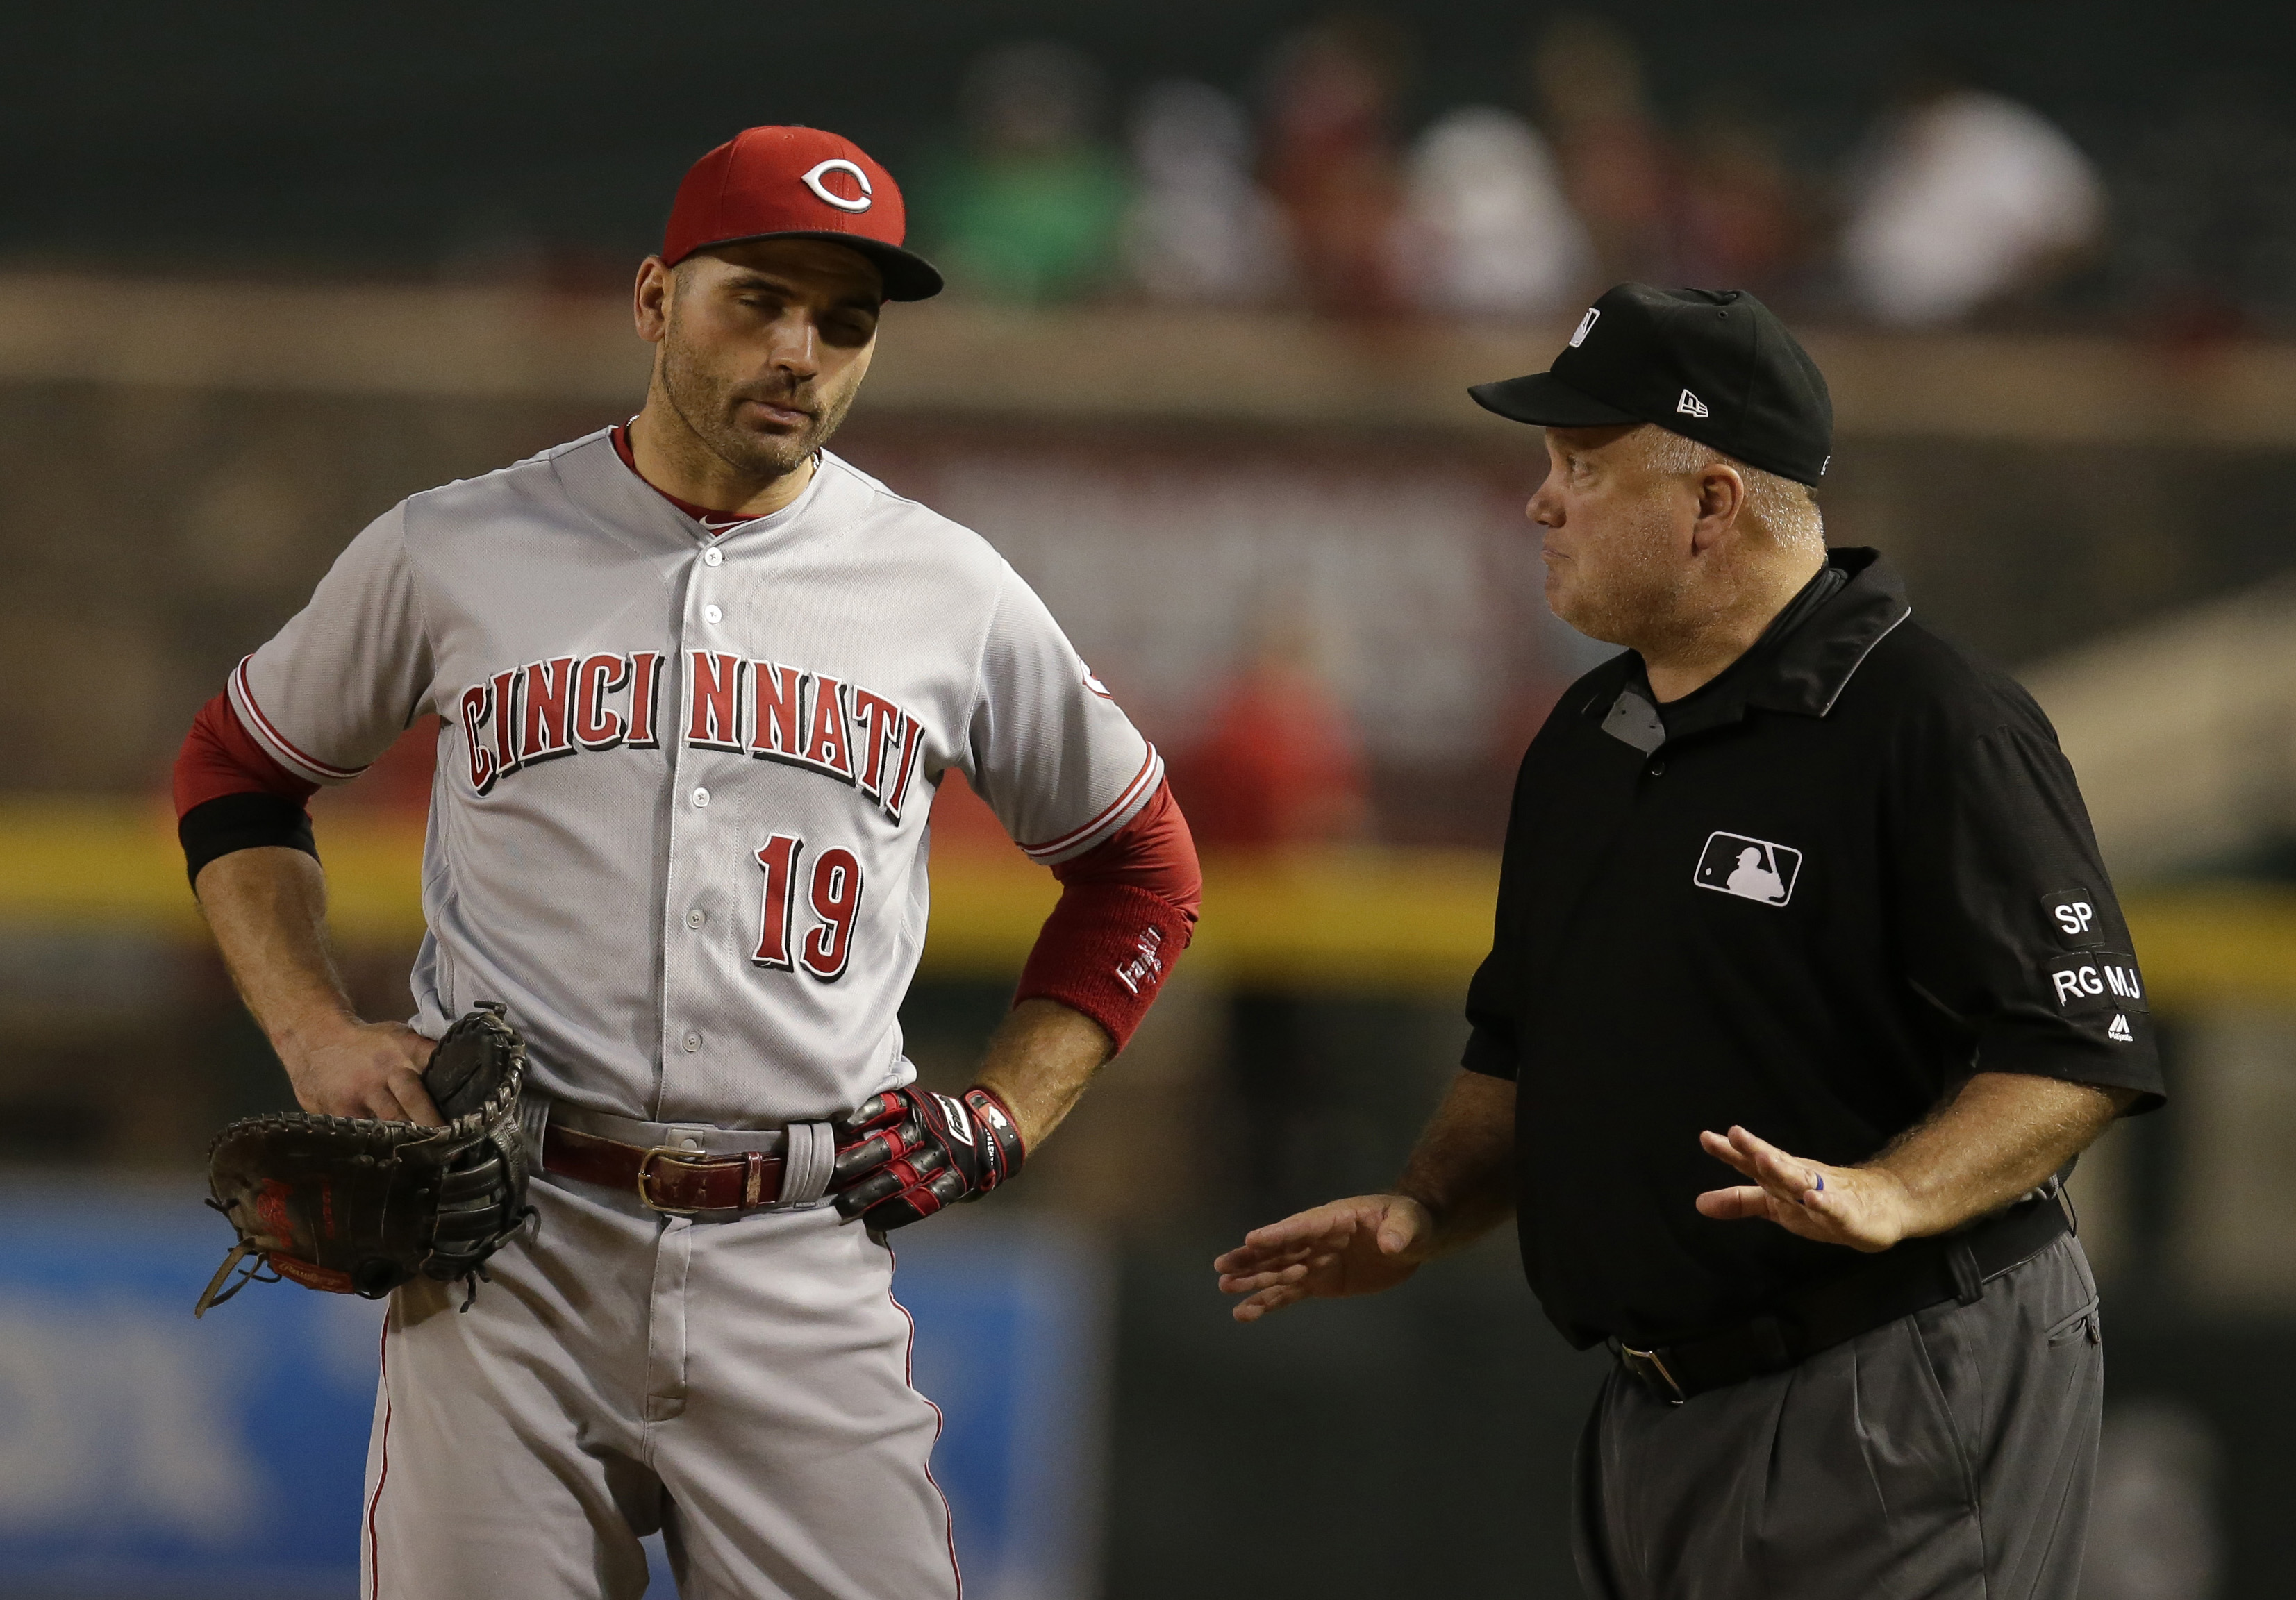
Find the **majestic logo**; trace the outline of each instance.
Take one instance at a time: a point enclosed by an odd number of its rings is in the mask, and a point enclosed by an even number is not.
[[[1710,414],[1710,409],[1707,405],[1685,387],[1681,392],[1676,409],[1677,414],[1689,415],[1697,418],[1707,418]]]
[[[1103,699],[1113,699],[1112,695],[1103,682],[1086,666],[1084,670],[1082,680],[1084,685],[1093,693]]]
[[[857,163],[844,158],[832,158],[820,162],[802,176],[801,181],[817,197],[827,204],[848,212],[858,213],[869,210],[873,203],[872,185],[867,176]],[[857,199],[849,199],[830,190],[824,182],[824,176],[832,172],[849,173],[857,185],[860,192]]]
[[[1160,983],[1164,973],[1165,964],[1160,956],[1161,932],[1152,924],[1143,928],[1137,939],[1134,954],[1116,968],[1115,975],[1132,994],[1138,995]]]
[[[1582,345],[1601,316],[1599,308],[1589,308],[1568,342],[1569,348],[1577,349]]]
[[[2107,1030],[2108,1038],[2114,1042],[2128,1043],[2134,1042],[2133,1031],[2125,1013],[2116,1013]]]
[[[1791,898],[1804,856],[1799,849],[1718,830],[1709,836],[1693,879],[1695,886],[1783,908]]]

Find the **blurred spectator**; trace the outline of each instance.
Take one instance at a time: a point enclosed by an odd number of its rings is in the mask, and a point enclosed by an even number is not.
[[[1679,279],[1674,235],[1676,185],[1672,152],[1647,103],[1639,56],[1628,35],[1606,21],[1584,15],[1561,18],[1548,29],[1532,54],[1530,71],[1537,102],[1562,169],[1564,190],[1592,239],[1604,282],[1672,283]]]
[[[1208,850],[1266,849],[1344,841],[1362,836],[1368,818],[1367,788],[1360,742],[1347,711],[1310,664],[1307,636],[1293,626],[1279,625],[1250,666],[1220,691],[1202,736],[1174,763],[1174,787],[1199,844]]]
[[[1361,838],[1370,815],[1362,745],[1347,711],[1314,669],[1310,636],[1289,615],[1296,607],[1277,605],[1255,660],[1220,690],[1202,736],[1173,760],[1172,784],[1198,843],[1209,855],[1257,852]],[[1226,1073],[1239,1116],[1243,1185],[1256,1206],[1297,1209],[1318,1169],[1316,1128],[1334,1113],[1335,1087],[1314,1025],[1315,1003],[1286,989],[1245,985],[1229,995]]]
[[[1405,303],[1392,271],[1390,242],[1401,195],[1391,126],[1403,45],[1391,29],[1372,18],[1345,15],[1296,35],[1279,49],[1270,76],[1264,176],[1287,222],[1299,277],[1309,305],[1335,316],[1366,316],[1394,312]]]
[[[1445,114],[1422,135],[1408,161],[1404,215],[1395,235],[1396,272],[1411,299],[1429,310],[1478,316],[1533,316],[1558,310],[1586,285],[1595,267],[1593,246],[1562,190],[1559,175],[1544,139],[1521,118],[1492,107],[1467,107]]]
[[[1127,221],[1123,249],[1134,282],[1152,299],[1185,303],[1254,303],[1270,299],[1290,279],[1288,251],[1281,214],[1251,177],[1252,140],[1247,118],[1233,99],[1203,83],[1182,80],[1155,84],[1141,98],[1131,128],[1131,148],[1142,187]]]
[[[1969,87],[1939,69],[1926,69],[1883,128],[1858,177],[1843,243],[1843,262],[1855,300],[1881,322],[1903,326],[1937,325],[1957,321],[1991,303],[2056,280],[2099,236],[2104,218],[2104,191],[2089,162],[2066,135],[2036,111],[2001,95]]]
[[[1093,136],[1103,91],[1097,71],[1080,53],[1058,43],[1038,42],[1005,46],[980,57],[967,76],[962,97],[968,135],[965,153],[920,184],[921,231],[930,251],[960,290],[1015,303],[1042,303],[1075,298],[1099,286],[1112,267],[1115,241],[1128,199],[1129,183],[1119,157]]]
[[[1767,299],[1775,297],[1801,264],[1808,235],[1808,204],[1788,172],[1770,128],[1746,110],[1726,101],[1711,101],[1702,110],[1684,144],[1680,226],[1681,273],[1685,282],[1702,285],[1748,289]]]

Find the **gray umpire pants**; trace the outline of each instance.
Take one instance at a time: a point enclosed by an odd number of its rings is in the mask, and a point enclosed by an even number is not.
[[[2078,1586],[2100,1428],[2103,1354],[2095,1286],[2080,1244],[2068,1236],[1987,1283],[1982,1299],[1964,1307],[1951,1301],[1882,1326],[1780,1373],[1669,1405],[1619,1370],[1610,1374],[1583,1436],[1576,1473],[1575,1553],[1582,1582],[1593,1600],[2070,1600]]]

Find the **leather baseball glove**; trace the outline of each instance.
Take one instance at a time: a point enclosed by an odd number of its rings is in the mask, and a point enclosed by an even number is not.
[[[447,1125],[285,1112],[243,1119],[224,1128],[209,1146],[210,1206],[223,1213],[239,1237],[198,1302],[195,1316],[236,1294],[249,1282],[287,1278],[315,1289],[379,1298],[419,1275],[443,1282],[464,1280],[473,1297],[486,1261],[532,1214],[525,1201],[530,1165],[518,1113],[525,1048],[497,1003],[488,1003],[457,1021],[441,1038],[424,1072],[425,1087]]]
[[[880,1233],[928,1218],[953,1202],[977,1199],[1017,1174],[1024,1157],[1022,1140],[1007,1107],[989,1090],[976,1086],[958,1099],[914,1086],[880,1093],[836,1122],[836,1152],[830,1188],[841,1219],[858,1219]]]

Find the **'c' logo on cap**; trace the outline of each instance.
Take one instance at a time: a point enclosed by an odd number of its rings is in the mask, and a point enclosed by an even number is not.
[[[1569,348],[1576,349],[1581,346],[1601,316],[1599,308],[1589,308],[1576,331],[1568,341]]]
[[[873,187],[867,176],[857,163],[844,158],[832,158],[820,162],[802,176],[801,182],[822,201],[842,210],[857,213],[868,210],[873,203]],[[823,181],[824,176],[834,170],[850,174],[858,185],[861,193],[859,199],[847,199],[827,189]]]

